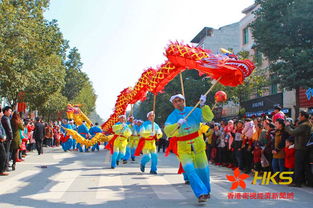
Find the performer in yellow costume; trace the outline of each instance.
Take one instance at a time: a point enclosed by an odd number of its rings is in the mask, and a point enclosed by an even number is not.
[[[132,132],[133,133],[129,140],[131,141],[129,141],[129,145],[131,152],[131,157],[132,161],[135,161],[135,151],[138,145],[140,136],[139,134],[140,132],[140,128],[143,123],[143,121],[141,120],[135,120]]]
[[[126,152],[123,158],[122,157],[123,163],[124,164],[126,164],[129,159],[130,159],[131,155],[131,150],[130,143],[131,143],[134,136],[134,128],[135,124],[134,121],[134,117],[132,116],[131,115],[128,119],[127,125],[128,125],[132,132],[132,134],[128,139],[128,143],[126,147]]]
[[[190,183],[191,187],[199,202],[205,202],[210,196],[210,174],[207,157],[205,152],[206,146],[203,137],[199,132],[201,122],[208,122],[212,120],[214,116],[209,106],[205,105],[206,97],[201,95],[200,102],[201,109],[199,108],[195,109],[188,118],[186,121],[184,118],[192,109],[192,107],[185,107],[184,102],[185,98],[180,94],[171,97],[170,101],[174,106],[175,110],[169,115],[166,121],[164,130],[168,137],[171,137],[169,147],[167,150],[167,155],[171,149],[177,156],[181,163]]]
[[[143,156],[141,160],[140,169],[143,173],[145,170],[145,166],[150,160],[151,158],[151,167],[150,174],[157,174],[157,168],[158,158],[156,146],[156,140],[162,137],[163,134],[159,126],[154,121],[155,115],[153,111],[152,111],[147,114],[148,121],[145,121],[142,125],[140,129],[140,134],[141,138],[140,138],[138,146],[135,153],[135,156],[139,156],[142,151],[143,155]]]
[[[120,160],[124,157],[126,150],[128,136],[129,138],[132,134],[132,131],[126,123],[126,117],[125,115],[121,115],[120,117],[119,115],[119,122],[114,125],[113,125],[112,129],[114,133],[114,135],[112,139],[111,139],[106,147],[106,148],[111,150],[112,157],[111,164],[111,168],[113,169],[119,164],[119,160]]]

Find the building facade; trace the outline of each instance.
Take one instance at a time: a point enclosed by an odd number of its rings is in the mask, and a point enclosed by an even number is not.
[[[210,27],[204,27],[191,41],[192,43],[197,44],[197,47],[201,47],[201,48],[210,50],[215,54],[220,53],[220,48],[231,49],[237,54],[240,50],[240,42],[239,35],[240,33],[239,22],[221,27],[218,29],[214,29]]]
[[[238,53],[240,50],[240,27],[239,22],[221,27],[217,29],[214,29],[210,27],[204,27],[191,41],[191,42],[204,49],[210,50],[215,54],[221,53],[219,48],[231,49],[234,53]],[[232,102],[228,102],[221,107],[217,107],[214,109],[215,119],[219,120],[224,119],[232,118],[237,116],[239,112],[239,104],[234,103]]]
[[[294,118],[296,117],[296,111],[297,113],[296,104],[296,90],[288,91],[284,89],[280,89],[279,85],[275,83],[271,83],[270,76],[268,69],[269,63],[267,59],[260,53],[255,49],[254,44],[254,40],[251,29],[249,26],[255,19],[253,12],[259,9],[260,5],[254,4],[241,11],[246,15],[240,21],[240,33],[241,51],[249,51],[250,57],[257,65],[256,70],[265,70],[266,78],[270,81],[270,85],[264,88],[263,93],[261,97],[256,94],[252,94],[250,97],[252,101],[256,99],[259,100],[263,100],[265,103],[269,96],[283,96],[280,104],[284,109],[285,113]],[[251,108],[247,111],[246,116],[256,115],[259,114],[257,110],[253,112]],[[251,100],[242,103],[241,106],[247,106],[247,103],[250,103]],[[269,113],[271,110],[262,109]]]
[[[256,65],[256,70],[262,70],[264,73],[264,78],[269,80],[270,82],[269,86],[264,87],[262,95],[255,93],[251,94],[248,100],[240,103],[240,107],[246,111],[245,116],[252,117],[253,115],[258,116],[265,114],[270,115],[273,111],[273,107],[278,104],[283,107],[283,111],[289,116],[294,118],[299,109],[296,108],[296,104],[300,98],[303,100],[303,93],[300,89],[299,93],[297,90],[288,91],[280,88],[277,84],[271,83],[270,74],[268,70],[269,62],[261,53],[256,50],[255,44],[250,25],[255,19],[253,12],[260,8],[258,4],[253,4],[242,11],[245,16],[238,22],[215,29],[209,27],[205,27],[193,38],[191,42],[204,49],[210,50],[214,53],[220,53],[219,48],[232,49],[235,54],[241,51],[249,51],[249,57]],[[235,116],[232,114],[239,112],[239,105],[234,103],[229,103],[222,108],[224,109],[217,108],[216,111],[217,117],[224,118]],[[312,109],[313,114],[313,103],[312,106],[306,109]],[[312,91],[312,104],[313,102],[313,89]]]
[[[277,94],[265,96],[249,100],[245,102],[241,103],[241,107],[245,108],[246,111],[245,114],[248,117],[255,117],[253,116],[259,117],[265,115],[270,115],[274,112],[274,108],[273,107],[277,105],[282,106],[283,106],[283,93],[277,93]],[[285,106],[282,110],[289,118],[291,115],[291,109],[289,108],[285,108]]]
[[[309,112],[311,114],[313,114],[313,89],[311,88],[306,89],[302,88],[301,88],[296,91],[297,97],[297,101],[299,105],[300,109],[298,110],[303,110]]]

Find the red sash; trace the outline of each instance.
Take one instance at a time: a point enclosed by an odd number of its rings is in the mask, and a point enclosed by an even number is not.
[[[114,142],[118,136],[121,136],[119,135],[114,135],[113,137],[108,143],[105,147],[105,149],[106,149],[110,150],[110,153],[113,154],[114,148]]]
[[[180,141],[187,141],[192,140],[198,137],[199,136],[199,132],[197,131],[191,134],[179,137],[172,137],[170,140],[170,142],[168,148],[166,150],[165,156],[167,157],[171,151],[177,156],[178,156],[177,147],[177,142]],[[179,165],[178,174],[184,173],[184,171],[181,162]]]
[[[80,134],[79,132],[79,134],[86,139],[90,139],[88,137],[88,133],[81,132]],[[84,137],[84,136],[85,136],[86,137]]]
[[[168,148],[166,150],[165,156],[168,156],[171,150],[175,155],[179,156],[178,155],[177,150],[177,142],[180,141],[187,141],[192,140],[198,137],[199,135],[198,131],[195,131],[197,132],[191,133],[191,134],[179,137],[173,137],[170,139]]]
[[[151,137],[145,138],[141,137],[139,140],[138,145],[137,147],[134,155],[136,156],[140,156],[141,153],[144,147],[146,139],[148,141],[156,140],[156,136],[149,136]]]

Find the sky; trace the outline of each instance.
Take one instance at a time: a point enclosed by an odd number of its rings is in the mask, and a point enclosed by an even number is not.
[[[69,40],[70,47],[77,47],[79,51],[83,65],[82,71],[86,72],[92,82],[97,95],[96,108],[97,113],[105,120],[109,118],[113,110],[117,96],[124,88],[134,86],[144,70],[150,67],[157,67],[165,61],[164,50],[170,41],[181,41],[188,44],[205,26],[217,28],[240,21],[244,16],[241,11],[255,2],[253,0],[159,0],[50,0],[50,7],[44,16],[49,20],[56,19],[65,39]]]

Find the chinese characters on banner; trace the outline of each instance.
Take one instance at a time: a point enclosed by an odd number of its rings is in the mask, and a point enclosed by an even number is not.
[[[267,192],[263,192],[265,193],[259,192],[229,192],[227,196],[228,199],[255,199],[272,200],[291,199],[293,200],[295,196],[294,193],[295,192],[273,192],[275,193]]]

